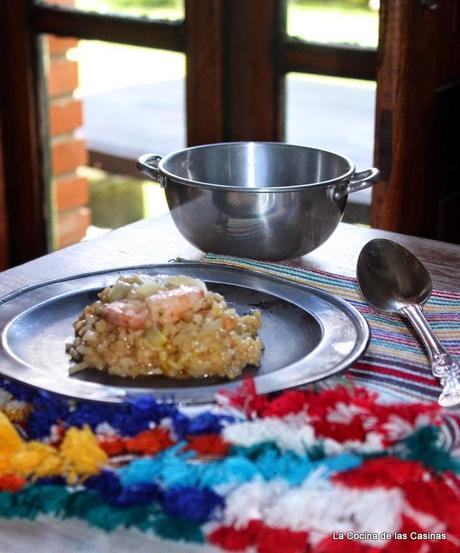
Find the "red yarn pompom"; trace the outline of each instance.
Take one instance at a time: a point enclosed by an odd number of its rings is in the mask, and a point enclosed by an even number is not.
[[[253,379],[249,378],[245,378],[240,386],[236,390],[229,393],[224,390],[219,390],[219,395],[227,400],[230,405],[244,412],[247,416],[252,417],[260,414],[268,404],[268,399],[264,396],[257,395],[256,387]]]
[[[443,474],[432,474],[430,478],[426,479],[422,482],[409,482],[402,486],[406,500],[415,510],[430,515],[445,524],[447,533],[455,538],[460,545],[460,480],[454,473],[445,473]]]
[[[307,542],[308,534],[307,532],[296,532],[286,529],[280,529],[264,526],[258,533],[257,553],[280,553],[281,551],[284,553],[306,553],[310,551],[310,547]]]
[[[22,489],[26,482],[27,481],[23,478],[14,474],[6,474],[0,477],[0,490],[8,492],[16,492]]]
[[[333,481],[342,483],[351,488],[368,488],[383,487],[387,488],[402,487],[409,482],[421,483],[422,479],[428,472],[420,462],[403,460],[393,457],[382,457],[384,458],[371,459],[367,460],[359,467],[355,469],[335,474],[332,478]]]
[[[104,436],[99,438],[98,442],[100,447],[111,457],[125,453],[125,445],[123,439],[117,436]]]
[[[133,438],[125,439],[125,446],[127,451],[133,453],[154,454],[173,445],[174,441],[170,438],[169,431],[164,428],[156,428],[152,430],[147,430],[140,433]]]
[[[272,416],[279,417],[283,417],[290,414],[297,414],[305,409],[307,395],[302,391],[287,391],[274,399],[268,404],[261,414],[264,417]]]
[[[250,529],[246,528],[240,529],[236,529],[230,526],[221,526],[216,529],[207,536],[209,543],[220,547],[229,551],[245,551],[248,547],[254,543],[254,536]]]
[[[306,553],[310,551],[310,547],[307,542],[308,532],[296,532],[286,529],[279,529],[266,526],[259,520],[251,520],[246,527],[240,529],[236,529],[232,527],[221,526],[208,535],[208,541],[230,551],[243,551],[252,545],[258,553]]]
[[[184,451],[193,450],[203,457],[222,457],[226,456],[230,448],[230,444],[224,440],[219,434],[201,434],[203,435],[188,436],[188,444],[184,447]]]

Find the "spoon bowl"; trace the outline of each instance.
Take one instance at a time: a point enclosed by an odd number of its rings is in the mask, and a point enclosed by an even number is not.
[[[376,239],[367,243],[363,248],[358,258],[357,271],[358,282],[363,295],[368,302],[380,311],[389,312],[398,312],[405,306],[409,304],[424,304],[430,296],[432,291],[432,280],[424,265],[409,251],[394,241],[383,239]]]

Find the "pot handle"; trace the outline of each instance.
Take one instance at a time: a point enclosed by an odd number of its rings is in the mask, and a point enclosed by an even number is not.
[[[163,156],[156,154],[151,153],[147,153],[142,155],[138,158],[136,166],[138,170],[147,176],[152,178],[156,181],[161,183],[160,172],[158,166]]]
[[[366,189],[372,186],[376,183],[380,175],[380,171],[376,168],[371,168],[366,170],[354,173],[346,187],[340,189],[336,189],[333,194],[334,200],[338,200],[351,193]]]

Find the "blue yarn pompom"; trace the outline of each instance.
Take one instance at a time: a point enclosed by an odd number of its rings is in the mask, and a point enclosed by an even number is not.
[[[113,503],[118,506],[122,507],[126,507],[134,505],[146,505],[154,501],[157,501],[161,499],[161,492],[158,486],[153,483],[143,483],[141,484],[134,484],[123,488],[120,494],[114,499]]]
[[[111,503],[115,503],[116,499],[122,492],[122,487],[119,478],[113,471],[104,469],[100,474],[91,477],[86,480],[85,484],[88,489],[99,492],[103,499]]]
[[[129,402],[117,406],[112,405],[92,403],[80,403],[74,411],[70,413],[66,421],[69,426],[79,426],[88,425],[94,430],[101,422],[108,422],[121,436],[133,436],[144,430],[148,429],[152,423],[157,424],[164,418],[174,416],[177,411],[176,406],[165,403],[158,403],[152,396],[141,396]]]
[[[360,466],[363,462],[363,457],[353,453],[346,452],[333,457],[328,458],[323,460],[321,464],[327,468],[329,472],[333,473],[338,472],[342,472],[354,469]]]
[[[230,422],[234,421],[234,418],[227,415],[218,415],[206,412],[196,416],[193,418],[188,418],[184,415],[180,413],[176,413],[172,419],[174,431],[178,439],[183,439],[188,435],[211,434],[219,434],[226,422]]]
[[[69,426],[81,427],[85,425],[90,426],[94,431],[98,425],[103,422],[107,422],[111,424],[115,412],[113,406],[105,404],[92,402],[91,403],[85,402],[80,402],[74,411],[69,414],[66,421]],[[116,406],[119,410],[124,411],[124,406]]]
[[[116,411],[111,422],[115,429],[119,431],[121,435],[128,436],[133,436],[144,430],[148,429],[152,423],[158,424],[164,418],[170,416],[176,411],[175,407],[171,405],[158,403],[152,396],[142,396],[135,399],[127,405],[125,410]]]
[[[255,464],[251,461],[242,456],[232,456],[215,462],[210,462],[203,465],[200,477],[200,485],[215,489],[221,486],[231,485],[232,486],[252,480],[258,474],[258,470]]]
[[[182,413],[178,411],[174,413],[171,419],[173,429],[177,439],[182,440],[187,436],[188,432],[189,422],[189,418]]]
[[[51,427],[57,422],[65,419],[68,413],[69,409],[68,401],[54,394],[43,391],[38,391],[32,402],[32,410],[27,423],[27,430],[29,437],[34,439],[38,438],[42,438],[49,435]]]
[[[117,470],[121,482],[124,487],[128,487],[133,485],[153,482],[157,475],[161,467],[161,462],[158,457],[154,458],[145,458],[134,460],[128,465]]]
[[[134,505],[144,505],[157,500],[162,496],[157,485],[153,483],[136,483],[122,486],[120,480],[115,472],[108,470],[103,470],[100,474],[86,479],[86,488],[98,492],[104,500],[112,505],[120,507],[126,507]]]
[[[4,389],[10,393],[15,399],[19,401],[32,402],[37,393],[37,389],[35,388],[2,378],[0,378],[0,387]]]
[[[200,523],[203,523],[210,519],[214,511],[223,506],[223,498],[208,488],[199,488],[179,486],[174,486],[164,491],[163,504],[164,511],[169,515],[173,517],[181,518]]]
[[[43,486],[51,486],[49,485],[58,486],[65,486],[66,484],[66,479],[60,476],[49,476],[47,477],[42,477],[35,480],[35,484]]]

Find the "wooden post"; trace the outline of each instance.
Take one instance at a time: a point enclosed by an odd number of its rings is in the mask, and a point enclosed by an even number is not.
[[[47,250],[47,209],[46,195],[47,183],[44,175],[47,165],[47,160],[43,122],[44,118],[40,108],[40,92],[43,82],[40,76],[40,54],[39,37],[33,34],[30,25],[31,0],[4,0],[0,6],[0,47],[3,61],[0,65],[0,121],[2,132],[2,145],[9,233],[9,256],[11,265],[16,265],[44,254]]]
[[[447,192],[444,166],[450,165],[450,174],[456,167],[457,183],[460,169],[460,159],[457,148],[450,147],[451,155],[446,159],[449,135],[457,139],[458,128],[453,132],[454,118],[446,116],[444,106],[450,96],[442,92],[448,85],[460,81],[460,40],[454,24],[458,1],[439,0],[437,9],[428,9],[421,1],[399,0],[383,0],[381,4],[377,92],[375,147],[375,163],[382,171],[382,182],[374,188],[371,218],[372,226],[387,230],[433,238],[447,238],[439,229],[439,209]],[[457,106],[460,101],[458,93]],[[448,222],[442,224],[447,228]]]
[[[280,68],[280,46],[285,30],[285,2],[281,0],[226,0],[225,7],[225,51],[228,62],[226,66],[225,108],[226,122],[226,140],[282,140],[284,136],[284,76]]]
[[[279,66],[279,48],[284,29],[285,1],[279,0],[186,0],[187,107],[187,136],[189,145],[238,140],[281,140],[284,135],[284,103],[283,88],[284,78]]]
[[[224,39],[222,31],[223,23],[223,0],[186,0],[185,4],[186,10],[186,99],[187,121],[187,142],[190,146],[200,144],[224,141],[224,118],[223,107],[224,103],[223,50]]]

